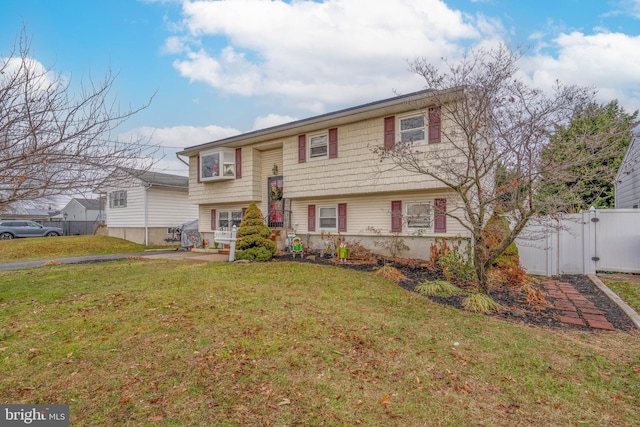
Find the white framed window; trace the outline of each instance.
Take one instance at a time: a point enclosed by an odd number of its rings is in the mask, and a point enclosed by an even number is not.
[[[406,203],[405,222],[407,228],[412,230],[419,229],[426,229],[431,230],[433,227],[433,213],[432,202],[414,202]]]
[[[337,206],[320,206],[318,209],[318,228],[326,230],[337,230],[337,226],[338,220],[337,218],[338,212]]]
[[[113,208],[123,208],[127,206],[127,190],[120,190],[109,193],[109,197],[110,207]]]
[[[427,127],[427,121],[424,114],[420,114],[416,115],[399,117],[400,140],[402,143],[421,144],[426,143]]]
[[[239,227],[242,220],[242,210],[232,211],[217,211],[217,230],[231,230],[233,226]]]
[[[328,133],[312,135],[309,138],[309,159],[324,159],[328,158]]]
[[[236,177],[235,165],[236,161],[235,156],[235,150],[212,150],[200,153],[200,168],[199,172],[201,181],[206,181],[226,179],[232,179]]]

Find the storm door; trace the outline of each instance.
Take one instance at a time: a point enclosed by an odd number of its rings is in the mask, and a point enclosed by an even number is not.
[[[274,176],[268,178],[268,227],[275,228],[283,227],[284,219],[284,208],[283,185],[283,176]]]

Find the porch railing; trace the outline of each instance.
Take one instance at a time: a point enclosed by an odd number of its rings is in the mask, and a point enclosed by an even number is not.
[[[282,228],[287,229],[291,228],[291,210],[272,210],[264,219],[266,224],[271,228]]]

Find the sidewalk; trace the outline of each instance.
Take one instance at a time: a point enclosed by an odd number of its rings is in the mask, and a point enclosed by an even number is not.
[[[227,262],[230,256],[226,255],[211,254],[199,252],[168,250],[162,250],[160,251],[149,251],[133,253],[96,255],[78,257],[60,258],[0,264],[0,271],[17,270],[17,269],[30,268],[41,266],[49,262],[54,261],[63,264],[75,264],[92,263],[110,261],[135,257],[140,257],[150,259],[186,259],[196,262]]]

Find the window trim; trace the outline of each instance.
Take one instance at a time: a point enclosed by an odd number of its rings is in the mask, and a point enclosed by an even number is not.
[[[317,214],[316,215],[317,229],[321,231],[333,231],[337,232],[339,224],[338,221],[338,204],[333,205],[318,205],[316,209]],[[323,218],[328,219],[333,218],[335,222],[334,227],[323,227],[321,222]],[[327,216],[323,217],[321,214],[323,209],[334,209],[334,217]]]
[[[109,202],[110,208],[116,208],[114,209],[123,208],[127,208],[127,190],[114,190],[109,195]]]
[[[198,156],[198,177],[199,181],[204,182],[216,181],[221,180],[236,179],[236,157],[237,151],[234,149],[215,149],[200,152]],[[215,169],[212,169],[211,176],[204,176],[203,171],[206,163],[204,158],[211,156],[215,156],[218,155],[218,163],[217,174],[214,174]]]
[[[420,200],[410,201],[404,202],[403,211],[405,216],[403,222],[403,229],[406,229],[406,231],[414,231],[421,230],[432,233],[434,229],[434,199],[430,199],[428,200]],[[410,226],[410,217],[409,212],[409,208],[416,205],[428,205],[429,207],[428,221],[429,225],[427,226]]]
[[[243,217],[242,213],[242,209],[216,209],[216,226],[215,230],[222,230],[224,231],[232,229],[229,227],[223,227],[220,218],[222,214],[228,214],[231,216],[227,219],[227,223],[231,222],[231,228],[234,224],[233,215],[234,213],[239,214],[240,220],[235,222],[237,222],[237,228],[241,222]]]
[[[414,113],[398,116],[397,119],[398,141],[401,143],[410,143],[413,145],[428,145],[428,140],[429,124],[428,119],[424,113],[419,113],[417,114]],[[402,130],[402,121],[415,118],[422,118],[424,126],[405,130]],[[419,129],[421,129],[423,134],[423,138],[419,140],[409,141],[403,141],[403,136],[402,138],[404,132],[415,131]]]
[[[307,135],[307,147],[306,151],[307,157],[310,161],[324,160],[329,158],[329,131]],[[324,140],[325,152],[322,156],[317,155],[312,157],[313,139],[318,138],[323,136]]]

